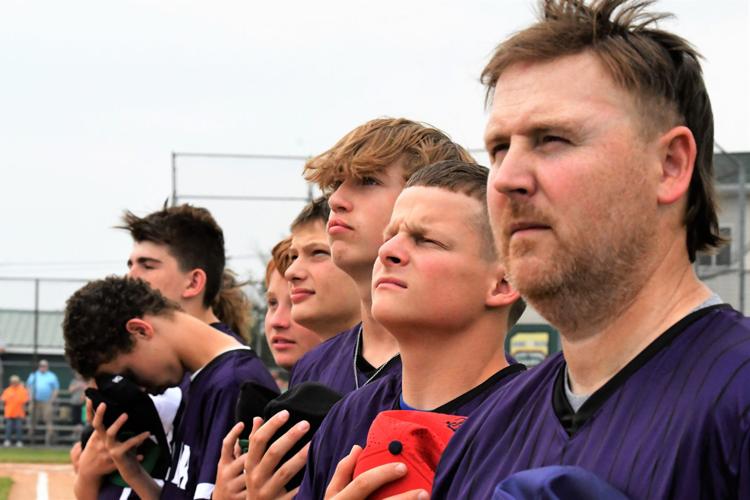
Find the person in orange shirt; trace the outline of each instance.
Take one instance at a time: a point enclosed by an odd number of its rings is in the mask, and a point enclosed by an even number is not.
[[[21,383],[19,376],[13,374],[10,378],[10,384],[2,393],[1,398],[4,404],[5,432],[5,438],[3,446],[8,447],[11,445],[11,438],[15,435],[16,447],[23,447],[22,434],[23,421],[26,415],[24,405],[28,402],[29,398],[27,390]]]

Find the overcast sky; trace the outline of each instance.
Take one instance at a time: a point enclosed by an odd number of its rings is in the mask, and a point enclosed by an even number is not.
[[[170,161],[172,151],[312,155],[325,150],[351,128],[379,116],[402,116],[427,122],[441,128],[466,147],[480,147],[486,118],[478,75],[498,41],[532,21],[534,6],[530,1],[280,1],[276,2],[184,1],[2,1],[0,11],[0,276],[45,276],[93,278],[122,271],[131,246],[128,235],[113,228],[125,208],[144,214],[159,208],[172,191]],[[704,71],[716,118],[716,140],[729,151],[750,151],[750,23],[747,0],[672,0],[657,3],[658,9],[675,13],[677,18],[662,25],[690,39],[705,57]],[[182,158],[178,162],[178,193],[210,194],[306,196],[300,162],[204,160]],[[267,251],[283,234],[302,203],[202,201],[224,226],[231,266],[244,276],[261,274],[258,254]],[[0,281],[0,308],[32,307],[31,285]],[[42,290],[42,307],[57,308],[76,285],[46,285]]]

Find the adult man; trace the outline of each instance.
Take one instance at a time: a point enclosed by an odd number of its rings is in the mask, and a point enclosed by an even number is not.
[[[545,1],[540,22],[502,42],[482,75],[494,99],[485,139],[493,164],[487,197],[493,230],[515,286],[528,301],[561,332],[563,355],[555,356],[493,396],[453,438],[443,456],[436,481],[435,498],[487,498],[499,481],[519,470],[555,464],[584,466],[632,498],[746,498],[750,493],[750,435],[747,411],[750,406],[750,322],[718,299],[695,275],[691,264],[697,253],[720,245],[712,183],[712,114],[695,52],[681,37],[649,27],[659,17],[646,14],[642,2],[603,0],[588,5],[574,0]]]
[[[54,408],[54,403],[57,397],[59,389],[59,381],[55,373],[49,370],[49,365],[47,360],[41,359],[38,364],[38,369],[27,377],[26,385],[30,393],[33,406],[31,411],[34,421],[37,422],[41,419],[45,425],[45,445],[48,446],[52,443]],[[32,424],[30,431],[35,427]]]
[[[505,279],[505,270],[498,258],[488,221],[486,202],[487,169],[475,164],[456,161],[443,161],[419,170],[410,179],[396,201],[373,272],[373,316],[398,339],[402,361],[402,377],[391,376],[354,392],[332,409],[313,439],[304,480],[299,492],[299,498],[322,498],[340,460],[346,456],[354,445],[364,446],[371,423],[380,412],[395,409],[433,411],[438,413],[468,416],[491,394],[525,369],[521,364],[509,365],[504,352],[504,336],[523,311],[523,302]]]

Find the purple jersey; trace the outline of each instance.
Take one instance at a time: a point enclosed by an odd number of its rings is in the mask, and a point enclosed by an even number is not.
[[[182,415],[174,433],[171,467],[162,489],[161,498],[210,498],[215,483],[216,471],[223,439],[235,422],[234,412],[241,382],[250,380],[278,391],[275,382],[259,358],[248,348],[237,348],[221,354],[193,375],[182,410]]]
[[[124,488],[111,482],[108,475],[104,480],[97,496],[97,500],[121,500],[136,499],[139,497],[129,488]],[[182,412],[184,400],[179,403],[177,414],[168,420],[168,426],[164,421],[164,416],[162,413],[162,405],[158,404],[162,395],[153,396],[156,407],[165,424],[165,429],[168,439],[172,437],[171,429],[179,424],[179,418]],[[234,338],[245,346],[245,340],[235,333],[229,326],[222,322],[216,322],[210,324],[213,328]],[[182,395],[186,394],[190,384],[190,375],[186,372],[179,386]],[[163,484],[162,477],[157,477],[156,479],[159,484]],[[168,397],[173,400],[173,394]],[[168,407],[172,405],[165,405]]]
[[[309,450],[306,472],[297,497],[304,500],[322,498],[338,463],[350,452],[353,444],[365,447],[370,426],[381,411],[400,409],[401,383],[401,374],[392,374],[353,392],[333,407],[314,436]],[[475,388],[434,410],[439,413],[464,416],[468,416],[486,399],[507,382],[525,370],[525,365],[515,364],[501,370]]]
[[[216,322],[209,325],[214,328],[232,337],[236,340],[243,345],[247,345],[247,341],[238,334],[231,329],[228,325],[222,322]]]
[[[573,412],[565,395],[564,378],[565,363],[561,354],[551,358],[499,390],[469,419],[448,444],[438,468],[433,495],[435,499],[490,498],[497,483],[516,472],[549,465],[579,466],[592,472],[631,498],[750,498],[750,321],[725,304],[694,311],[672,326],[587,400],[577,413]]]
[[[381,369],[373,370],[364,366],[361,357],[357,351],[358,339],[361,332],[361,322],[349,330],[343,332],[324,342],[307,353],[293,366],[289,384],[290,388],[303,382],[316,382],[321,383],[344,395],[364,386],[372,378],[373,380],[392,373],[400,373],[401,369],[400,357],[396,356],[387,362]]]

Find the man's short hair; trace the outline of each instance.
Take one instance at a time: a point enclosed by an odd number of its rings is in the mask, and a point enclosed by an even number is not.
[[[475,162],[470,154],[462,147],[453,142],[445,133],[429,125],[402,118],[380,118],[368,122],[354,129],[337,142],[332,148],[307,162],[302,173],[307,181],[314,182],[326,192],[332,191],[340,181],[346,178],[359,178],[380,171],[397,162],[403,166],[406,180],[419,168],[441,160],[459,160],[467,162]]]
[[[167,246],[169,253],[174,256],[183,272],[199,268],[206,272],[206,283],[203,301],[204,307],[211,307],[221,288],[225,263],[225,252],[223,231],[207,209],[184,204],[176,207],[167,207],[143,217],[139,217],[129,211],[124,212],[122,229],[129,231],[134,241],[139,242],[147,241]]]
[[[614,82],[633,96],[643,119],[644,133],[649,135],[680,124],[687,126],[693,134],[697,145],[695,168],[690,184],[684,221],[687,228],[686,243],[690,260],[695,261],[696,253],[720,247],[726,240],[720,235],[713,181],[713,117],[709,97],[704,84],[698,53],[686,40],[674,34],[657,29],[654,24],[670,15],[643,11],[653,2],[641,0],[593,0],[587,4],[580,0],[541,0],[539,21],[502,42],[482,73],[482,80],[487,86],[489,100],[503,71],[511,65],[521,62],[542,62],[587,51],[598,59]]]
[[[133,338],[126,328],[127,321],[134,318],[142,318],[147,314],[169,314],[180,309],[179,305],[168,300],[159,291],[152,289],[144,280],[126,277],[111,276],[104,279],[91,282],[82,287],[67,300],[63,323],[63,331],[65,342],[65,354],[72,368],[86,378],[94,377],[100,365],[111,361],[121,354],[131,352],[135,344]]]
[[[265,280],[265,287],[268,289],[273,272],[277,270],[283,276],[288,268],[291,264],[291,258],[289,252],[291,245],[291,238],[287,237],[276,244],[272,250],[272,256],[266,267]]]
[[[297,229],[312,223],[321,222],[325,228],[330,214],[330,210],[327,197],[321,196],[308,203],[304,207],[291,224],[291,230],[294,231]]]
[[[480,233],[482,249],[482,255],[489,260],[497,259],[497,252],[488,216],[486,198],[488,175],[488,169],[478,164],[452,160],[448,160],[435,163],[419,170],[407,181],[405,188],[420,186],[441,188],[456,193],[460,193],[476,199],[481,207],[481,213],[475,225]],[[516,323],[524,311],[526,306],[524,300],[520,298],[510,308],[508,319],[508,330]]]

